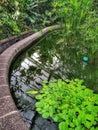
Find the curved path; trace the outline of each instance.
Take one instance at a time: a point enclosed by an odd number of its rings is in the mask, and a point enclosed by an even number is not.
[[[18,42],[11,46],[3,52],[0,56],[0,130],[28,130],[28,129],[25,124],[20,115],[15,105],[11,95],[10,93],[9,84],[9,77],[8,79],[9,71],[10,67],[13,60],[17,55],[19,55],[20,52],[32,43],[34,42],[41,37],[47,33],[53,30],[57,30],[61,28],[60,26],[56,25],[54,26],[48,27],[44,29],[39,32],[35,33],[24,39]]]

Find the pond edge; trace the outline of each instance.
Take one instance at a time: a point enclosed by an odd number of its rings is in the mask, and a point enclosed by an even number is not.
[[[11,95],[9,87],[9,75],[10,67],[12,63],[16,56],[20,55],[18,54],[20,53],[30,45],[34,43],[38,39],[50,32],[54,30],[58,30],[62,28],[60,27],[62,26],[56,25],[48,27],[47,27],[38,32],[31,35],[25,38],[24,39],[17,42],[13,45],[8,48],[2,53],[1,52],[0,59],[0,130],[28,130],[28,127],[27,129],[26,125],[20,115],[18,110],[15,105],[14,101]]]

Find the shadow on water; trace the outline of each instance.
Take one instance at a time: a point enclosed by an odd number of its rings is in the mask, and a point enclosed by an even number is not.
[[[98,80],[98,56],[95,63],[90,61],[90,56],[88,62],[83,61],[83,58],[87,52],[86,50],[83,50],[83,48],[71,47],[66,44],[61,42],[62,40],[58,32],[55,32],[41,40],[35,45],[32,46],[16,59],[11,68],[10,81],[10,89],[13,97],[15,101],[16,105],[30,130],[58,130],[58,125],[50,119],[43,119],[35,110],[35,105],[36,101],[34,95],[29,95],[25,92],[29,89],[33,89],[39,91],[42,87],[42,81],[45,80],[52,81],[52,80],[61,78],[63,80],[70,79],[79,78],[84,80],[84,84],[95,92],[98,93],[98,86],[97,88]]]

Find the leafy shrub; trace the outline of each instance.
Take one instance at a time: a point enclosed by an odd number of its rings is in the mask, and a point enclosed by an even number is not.
[[[66,82],[63,81],[59,79],[60,80],[56,80],[53,82],[48,83],[44,81],[43,83],[43,87],[40,91],[35,97],[38,101],[36,104],[36,110],[45,118],[52,118],[54,121],[59,123],[59,129],[62,130],[97,130],[98,128],[98,95],[93,93],[93,91],[87,88],[83,84],[82,85],[83,81],[78,79],[72,80],[66,80]],[[28,92],[31,93],[35,94],[34,93],[33,91]]]
[[[53,11],[55,15],[55,18],[56,16],[58,20],[59,18],[59,23],[62,25],[64,25],[62,35],[65,37],[63,38],[65,42],[63,43],[67,43],[67,45],[71,47],[73,46],[78,49],[78,48],[82,50],[82,51],[86,49],[86,52],[87,54],[90,58],[90,63],[93,63],[94,61],[95,56],[96,58],[96,54],[98,51],[98,32],[98,13],[98,9],[96,8],[97,2],[95,1],[96,2],[89,0],[57,0],[53,0],[52,4],[53,8]]]
[[[36,30],[36,29],[38,30],[46,26],[51,24],[51,14],[49,10],[50,10],[50,0],[19,0],[1,0],[0,3],[0,29],[1,27],[0,34],[0,40],[4,38],[9,37],[13,35],[20,34],[20,32],[22,32],[31,29]]]

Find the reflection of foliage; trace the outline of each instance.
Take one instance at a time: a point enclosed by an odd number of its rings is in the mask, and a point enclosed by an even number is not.
[[[58,32],[52,32],[52,33],[47,35],[45,39],[44,37],[44,39],[41,43],[40,42],[41,46],[38,46],[40,57],[42,62],[45,63],[46,61],[51,63],[52,65],[53,61],[53,57],[55,53],[56,55],[57,44],[58,40],[60,37],[59,32],[60,34],[59,30]]]
[[[98,75],[97,70],[98,69],[97,64],[98,64],[97,61],[98,57],[97,56],[98,53],[96,53],[96,59],[94,59],[90,56],[89,50],[88,48],[81,45],[79,46],[75,46],[77,45],[71,46],[67,45],[59,34],[60,33],[61,35],[62,31],[58,32],[55,32],[51,34],[51,36],[49,35],[43,40],[39,42],[41,44],[37,46],[35,46],[35,50],[39,52],[38,53],[40,56],[39,60],[41,61],[41,66],[39,65],[41,68],[45,69],[45,65],[47,69],[45,71],[51,72],[49,71],[53,68],[52,73],[55,78],[59,78],[58,77],[64,80],[67,78],[72,79],[79,77],[80,79],[84,79],[86,85],[89,84],[89,87],[97,91],[98,92],[97,86],[96,86],[98,81],[97,79]],[[53,57],[55,57],[56,56],[58,61],[57,65],[56,63],[57,67],[53,66],[52,67],[53,61]],[[89,60],[88,63],[84,63],[83,61],[83,57],[86,55],[89,56]],[[95,86],[92,85],[95,84]],[[32,55],[32,50],[31,53]],[[56,77],[54,76],[57,75]],[[95,62],[93,61],[95,60]],[[95,80],[96,78],[96,82]],[[90,82],[91,80],[91,84]]]

